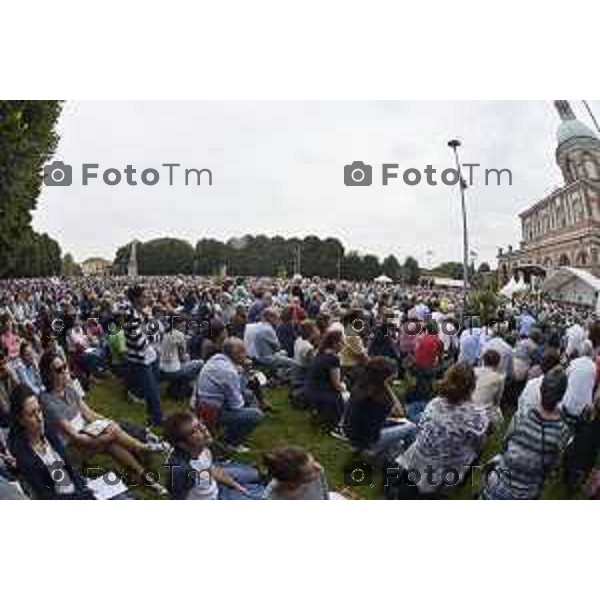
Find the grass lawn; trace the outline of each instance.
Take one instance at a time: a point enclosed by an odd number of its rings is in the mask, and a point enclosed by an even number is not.
[[[253,451],[239,458],[259,466],[262,453],[276,446],[293,443],[310,450],[324,467],[332,490],[339,490],[344,487],[344,467],[356,457],[348,444],[326,435],[312,421],[309,413],[291,408],[287,399],[287,390],[280,388],[267,390],[267,397],[277,410],[269,414],[248,440],[248,444]],[[91,406],[99,412],[117,420],[127,420],[141,425],[145,423],[145,407],[127,402],[123,385],[116,379],[107,379],[92,387],[88,399]],[[381,472],[376,468],[372,486],[357,487],[351,488],[359,497],[367,499],[382,498]],[[472,480],[468,481],[453,495],[453,499],[470,499],[481,489],[480,474],[475,470]],[[548,481],[543,498],[554,499],[566,498],[567,494],[558,477],[554,476]],[[499,450],[504,432],[500,432],[487,441],[480,464],[483,464]],[[185,403],[176,402],[162,394],[162,401],[164,414],[186,407]],[[155,496],[139,488],[132,488],[131,493],[135,498],[154,498]],[[100,460],[100,465],[112,468],[108,460]],[[157,457],[152,464],[157,469],[161,460]]]

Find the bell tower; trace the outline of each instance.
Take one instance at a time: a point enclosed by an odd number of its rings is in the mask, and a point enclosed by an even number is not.
[[[568,100],[555,100],[554,105],[561,119],[557,132],[557,138],[558,146],[556,152],[556,160],[562,172],[565,184],[570,184],[580,179],[584,179],[600,185],[600,141],[596,133],[577,118]]]

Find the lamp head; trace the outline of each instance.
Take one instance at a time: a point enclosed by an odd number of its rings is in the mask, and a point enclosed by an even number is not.
[[[461,146],[461,142],[459,140],[455,139],[448,141],[448,146],[454,149],[455,149],[460,146]]]

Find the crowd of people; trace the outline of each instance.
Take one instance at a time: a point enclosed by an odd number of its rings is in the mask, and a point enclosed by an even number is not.
[[[332,497],[324,470],[311,448],[298,447],[291,431],[288,445],[269,449],[255,466],[242,459],[252,446],[252,432],[273,416],[268,387],[285,386],[292,409],[310,412],[312,425],[350,448],[356,457],[383,470],[383,494],[390,499],[444,498],[468,482],[475,468],[484,473],[472,495],[484,499],[539,499],[549,478],[560,473],[570,494],[581,491],[586,481],[594,480],[599,439],[595,410],[600,368],[600,324],[591,313],[538,298],[500,299],[492,317],[465,313],[460,293],[427,287],[300,279],[165,277],[104,277],[8,280],[0,282],[0,498],[89,499],[96,497],[83,467],[96,455],[104,454],[152,494],[177,499],[326,499]],[[110,378],[122,379],[128,401],[144,404],[147,419],[143,426],[98,413],[87,398],[91,388]],[[157,455],[164,458],[166,477],[148,480],[146,471]],[[481,464],[483,450],[492,437],[503,439],[498,454]],[[164,394],[179,402],[179,410],[164,413]]]

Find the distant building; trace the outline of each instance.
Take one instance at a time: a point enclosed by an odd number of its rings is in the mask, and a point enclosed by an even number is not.
[[[93,276],[106,275],[110,274],[112,266],[112,262],[102,258],[96,257],[92,257],[94,258],[89,258],[81,263],[81,268],[84,276]]]
[[[532,272],[548,277],[557,267],[568,266],[582,269],[600,276],[600,140],[596,133],[576,118],[568,101],[554,101],[561,120],[557,133],[556,160],[563,174],[564,186],[559,188],[521,213],[522,240],[517,250],[508,245],[508,253],[500,249],[497,257],[500,282],[504,285],[515,272]]]

